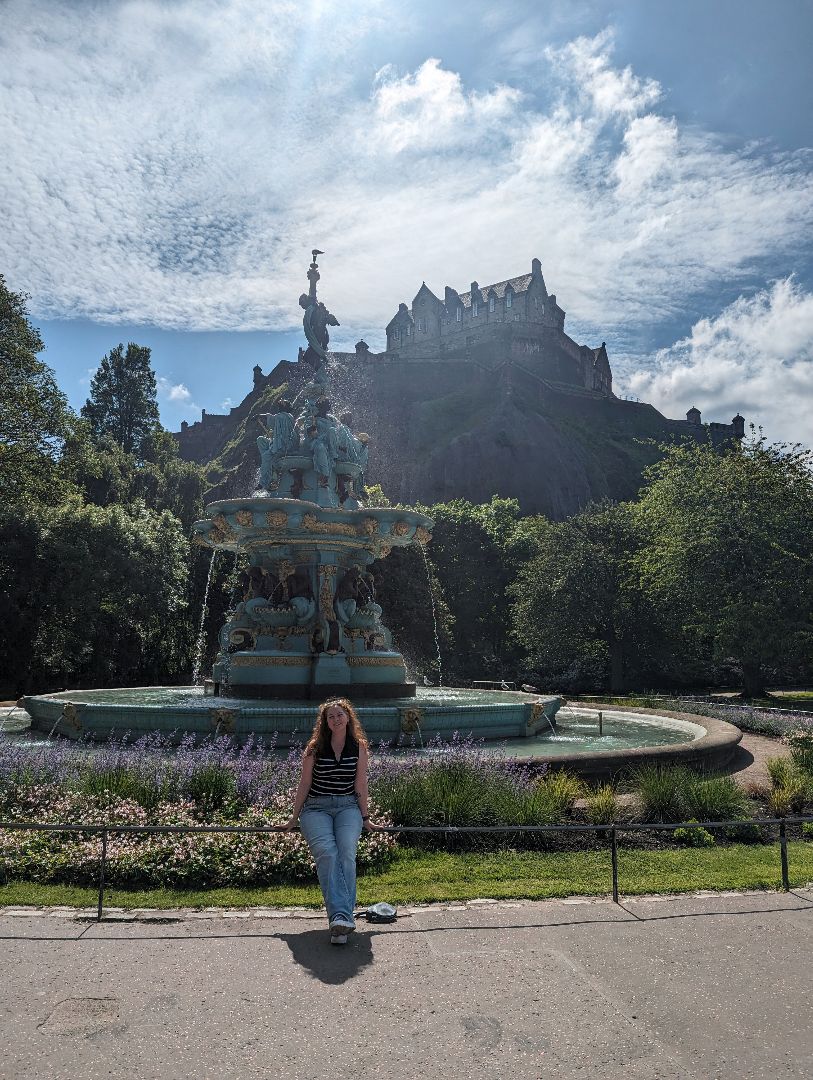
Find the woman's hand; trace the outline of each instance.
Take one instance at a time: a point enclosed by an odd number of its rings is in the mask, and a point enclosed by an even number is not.
[[[368,818],[363,819],[363,831],[379,831],[387,827],[379,823],[375,822]]]
[[[293,831],[297,828],[298,824],[298,816],[293,816],[281,827],[286,831]]]

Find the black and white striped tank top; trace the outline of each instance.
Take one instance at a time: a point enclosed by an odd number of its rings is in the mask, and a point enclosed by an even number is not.
[[[339,760],[337,761],[329,744],[326,751],[315,757],[310,795],[345,795],[354,793],[356,774],[359,757],[358,745],[348,736]]]

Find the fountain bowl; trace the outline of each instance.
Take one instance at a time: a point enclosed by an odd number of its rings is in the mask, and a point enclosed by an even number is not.
[[[731,760],[742,733],[732,725],[716,719],[660,710],[603,706],[562,707],[562,698],[533,696],[519,692],[418,688],[416,698],[356,701],[358,712],[372,745],[398,746],[411,753],[433,753],[436,738],[447,741],[455,735],[480,741],[484,751],[539,769],[566,768],[586,778],[609,780],[642,764],[684,765],[709,771],[723,769]],[[299,700],[251,701],[205,695],[203,688],[186,686],[74,691],[26,697],[25,704],[35,730],[76,740],[104,741],[111,737],[134,739],[156,731],[176,743],[190,734],[199,739],[225,733],[242,744],[251,737],[272,741],[280,749],[302,746],[312,730],[316,712],[315,703]],[[598,736],[598,708],[604,712],[604,736]]]

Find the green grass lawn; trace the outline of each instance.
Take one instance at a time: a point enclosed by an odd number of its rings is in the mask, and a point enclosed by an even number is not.
[[[607,895],[611,890],[610,853],[606,852],[508,852],[455,854],[401,849],[386,870],[359,878],[359,905],[385,900],[399,904],[488,898],[539,899],[579,895]],[[779,845],[732,845],[705,849],[619,850],[619,882],[621,894],[674,893],[706,889],[776,889],[780,887]],[[321,897],[316,885],[282,885],[262,888],[127,891],[113,888],[105,892],[105,905],[125,908],[220,907],[240,906],[321,907]],[[98,893],[93,889],[14,882],[0,886],[0,905],[25,904],[95,907]],[[813,881],[813,843],[792,840],[788,845],[790,879],[793,887]]]

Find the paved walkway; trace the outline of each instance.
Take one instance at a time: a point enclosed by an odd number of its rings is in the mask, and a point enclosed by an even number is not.
[[[606,901],[480,902],[409,909],[393,926],[362,926],[345,949],[329,946],[322,916],[296,911],[111,912],[102,924],[69,909],[0,910],[2,948],[0,1076],[9,1080],[83,1080],[97,1077],[154,1080],[283,1078],[293,1080],[477,1078],[629,1078],[633,1080],[803,1078],[813,1076],[813,969],[809,944],[813,933],[813,890],[790,893],[704,894],[678,898],[637,898],[617,907]]]

